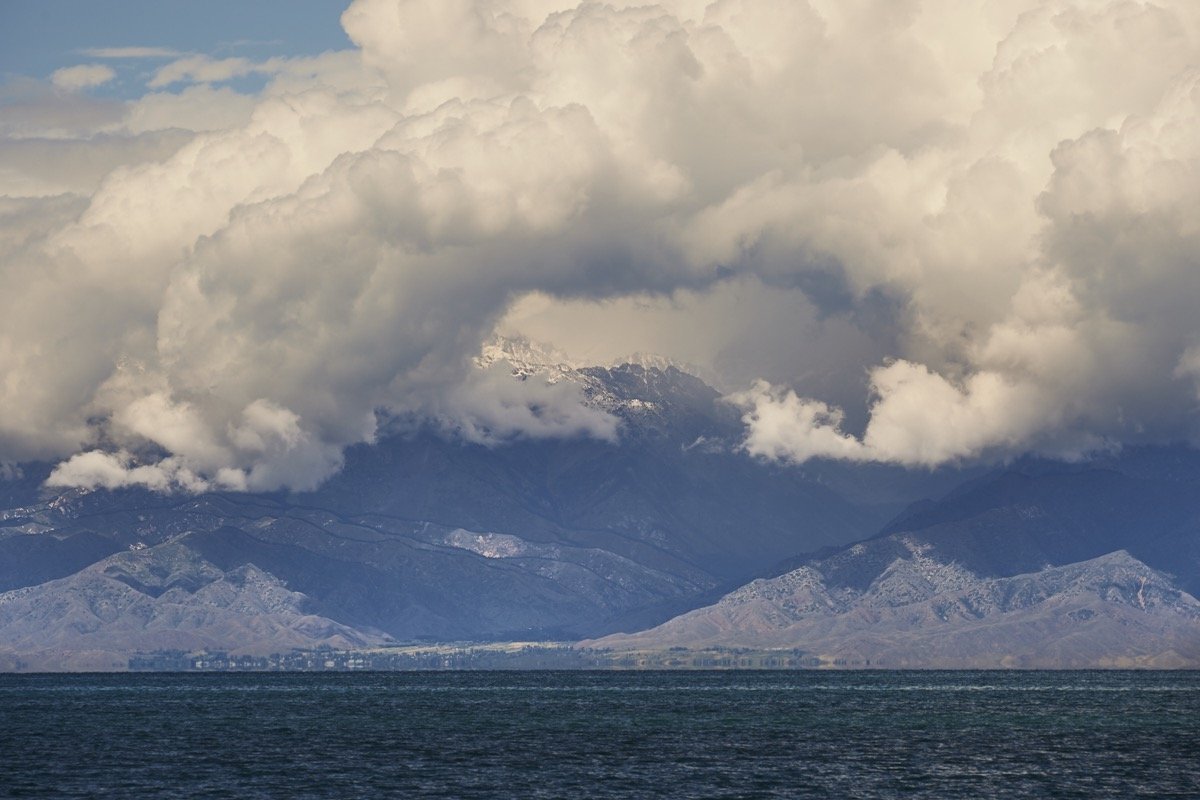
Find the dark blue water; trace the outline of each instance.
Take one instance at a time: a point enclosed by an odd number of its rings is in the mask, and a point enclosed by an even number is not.
[[[0,676],[0,795],[9,797],[240,798],[462,797],[473,798],[1061,797],[1065,798],[1200,797],[1200,673],[886,673],[666,673],[487,673],[251,674]]]

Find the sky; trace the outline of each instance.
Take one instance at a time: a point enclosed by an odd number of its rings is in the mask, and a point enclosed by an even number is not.
[[[163,490],[310,488],[338,470],[345,446],[374,439],[386,418],[408,417],[498,444],[520,437],[592,436],[619,443],[620,429],[570,387],[475,368],[473,359],[494,335],[528,337],[590,364],[648,351],[694,365],[744,413],[746,455],[797,464],[816,457],[928,467],[1036,453],[1072,459],[1138,442],[1196,442],[1200,383],[1200,7],[1191,0],[622,0],[356,0],[352,3],[7,2],[0,12],[0,462],[53,461],[57,486],[144,485]]]
[[[273,56],[305,56],[352,46],[337,20],[347,4],[342,0],[256,0],[252,3],[218,0],[199,3],[188,0],[123,0],[119,3],[99,3],[86,0],[5,0],[0,7],[0,74],[9,80],[19,76],[46,79],[57,70],[89,62],[103,63],[118,73],[111,85],[96,87],[103,93],[133,99],[144,93],[147,73],[178,54],[204,54],[212,56],[238,56],[263,59]],[[113,50],[109,56],[88,54]],[[135,58],[138,49],[147,54]]]

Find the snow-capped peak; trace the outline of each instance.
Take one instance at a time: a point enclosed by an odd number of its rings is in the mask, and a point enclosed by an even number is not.
[[[482,344],[480,353],[474,360],[476,366],[485,369],[500,361],[507,362],[512,368],[515,375],[529,375],[540,372],[562,373],[576,370],[580,367],[563,353],[548,345],[533,342],[525,337],[508,337],[495,335]]]

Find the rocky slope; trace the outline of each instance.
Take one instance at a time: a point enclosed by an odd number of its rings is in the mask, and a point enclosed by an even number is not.
[[[727,647],[800,649],[827,663],[963,667],[1200,666],[1200,606],[1194,596],[1200,586],[1200,457],[1184,448],[1145,448],[1084,466],[1027,461],[968,482],[938,502],[917,503],[870,540],[794,560],[783,574],[751,582],[717,601],[641,633],[616,635],[588,643],[595,646],[631,650]]]
[[[271,653],[283,648],[364,647],[387,643],[389,638],[377,632],[357,630],[313,613],[306,595],[288,590],[279,579],[251,564],[224,571],[180,543],[168,543],[112,555],[68,577],[0,594],[0,653],[22,662],[25,668],[46,670],[123,668],[131,651],[165,649],[190,651],[216,649],[239,653]]]
[[[914,553],[911,558],[898,558],[864,591],[832,585],[816,563],[775,578],[753,582],[707,606],[639,634],[615,635],[584,643],[588,647],[630,650],[737,648],[800,650],[826,664],[896,668],[995,668],[1200,667],[1200,601],[1173,585],[1169,577],[1120,551],[1088,561],[1005,578],[981,578],[961,568]]]

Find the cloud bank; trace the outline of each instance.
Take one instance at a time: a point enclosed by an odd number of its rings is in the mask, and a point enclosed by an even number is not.
[[[115,78],[116,74],[112,68],[102,64],[85,64],[56,70],[51,76],[51,81],[54,86],[70,91],[96,87],[109,82]]]
[[[161,65],[141,99],[125,103],[9,86],[0,136],[0,460],[57,459],[56,485],[255,489],[313,487],[339,467],[343,447],[373,438],[383,417],[412,414],[479,441],[523,436],[615,435],[612,421],[586,411],[568,389],[533,381],[514,389],[469,367],[480,344],[518,299],[535,295],[571,302],[707,291],[732,280],[805,295],[816,317],[848,330],[844,370],[863,386],[862,412],[809,396],[805,376],[741,391],[749,453],[795,461],[821,456],[921,465],[1030,450],[1071,454],[1128,441],[1187,438],[1195,435],[1200,291],[1200,7],[1189,0],[923,0],[675,0],[653,3],[546,0],[355,0],[341,20],[356,49],[307,59],[217,60],[188,55]],[[243,75],[266,76],[267,88],[248,96],[222,84]],[[839,364],[837,337],[823,336],[821,365]],[[64,152],[76,152],[80,169],[54,170]]]

